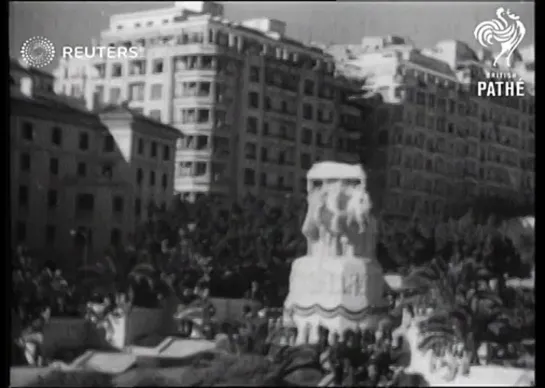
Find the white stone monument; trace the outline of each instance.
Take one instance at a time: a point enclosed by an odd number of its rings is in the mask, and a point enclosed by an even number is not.
[[[383,298],[385,285],[382,269],[375,256],[377,227],[375,218],[371,214],[371,201],[366,189],[366,174],[361,166],[331,162],[321,162],[315,164],[307,173],[308,209],[302,230],[307,239],[307,255],[293,261],[290,277],[290,289],[284,305],[285,309],[285,319],[298,328],[298,342],[303,342],[309,329],[309,342],[316,342],[318,327],[323,326],[330,330],[330,334],[337,333],[341,335],[347,329],[374,327],[386,312],[387,301]]]

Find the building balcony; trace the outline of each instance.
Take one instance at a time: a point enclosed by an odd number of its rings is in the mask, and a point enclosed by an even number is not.
[[[212,147],[204,147],[199,149],[195,148],[191,149],[189,148],[185,148],[176,150],[176,159],[186,160],[204,158],[202,157],[209,158],[213,155],[213,151]]]
[[[297,113],[295,112],[291,112],[285,111],[278,109],[278,110],[271,108],[266,108],[265,111],[265,115],[269,116],[271,119],[284,120],[297,121]]]
[[[271,134],[262,134],[266,141],[267,140],[271,140],[275,142],[280,143],[291,145],[295,142],[296,142],[296,138],[295,135],[291,135]]]
[[[211,182],[211,178],[210,174],[206,174],[202,175],[193,175],[175,176],[175,185],[187,183],[185,184],[204,184],[209,185]]]
[[[223,72],[213,68],[194,68],[190,69],[186,69],[182,70],[178,69],[174,69],[173,72],[175,80],[188,79],[194,79],[199,77],[208,78],[214,79],[219,81],[223,80],[226,76],[225,72]]]
[[[175,179],[175,190],[179,192],[209,192],[223,194],[228,194],[230,189],[229,184],[227,178],[220,181],[214,181],[210,175],[196,177],[198,176],[189,177],[191,176],[177,177]]]
[[[230,133],[230,127],[228,124],[224,124],[216,125],[212,122],[198,123],[184,123],[178,122],[171,125],[178,129],[186,135],[197,134],[209,134],[213,132],[217,132]]]
[[[298,88],[288,87],[290,86],[277,85],[270,83],[266,83],[267,92],[272,93],[276,93],[280,92],[281,94],[285,94],[292,97],[296,97],[298,94]]]
[[[216,105],[217,101],[215,96],[210,93],[206,94],[201,94],[187,95],[175,96],[173,99],[173,104],[177,107],[184,106],[195,107],[204,106],[208,107],[211,105]]]

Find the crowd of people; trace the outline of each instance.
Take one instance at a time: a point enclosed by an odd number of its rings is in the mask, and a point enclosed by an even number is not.
[[[397,384],[402,376],[399,372],[410,363],[410,353],[403,345],[402,337],[394,332],[394,323],[391,318],[385,318],[380,322],[376,331],[370,329],[346,330],[343,334],[330,333],[328,329],[321,326],[317,328],[318,341],[310,346],[311,327],[306,327],[304,333],[299,333],[295,326],[284,326],[284,319],[270,317],[282,312],[278,309],[264,309],[258,312],[246,305],[244,320],[235,324],[223,323],[217,341],[218,347],[233,353],[253,353],[266,355],[276,362],[281,363],[293,353],[294,349],[309,350],[315,360],[310,360],[310,364],[319,369],[325,374],[323,385],[362,386],[391,386]],[[421,386],[422,382],[415,385],[413,380],[411,386]]]
[[[221,322],[213,323],[214,310],[209,297],[244,298],[253,300],[266,307],[281,307],[287,294],[291,261],[305,244],[299,232],[300,222],[295,217],[289,218],[289,225],[278,220],[293,213],[287,211],[279,215],[269,210],[269,214],[250,228],[251,214],[231,212],[225,224],[200,221],[179,240],[180,223],[172,221],[162,221],[149,226],[147,242],[126,254],[131,257],[126,266],[118,269],[115,276],[104,276],[104,272],[77,274],[65,272],[53,263],[34,260],[25,250],[19,250],[14,256],[12,278],[14,297],[12,307],[13,312],[12,337],[34,341],[39,349],[39,336],[49,317],[86,316],[92,321],[106,322],[104,317],[115,311],[127,311],[132,306],[155,308],[162,307],[173,295],[183,308],[201,306],[203,311],[201,333],[211,339],[219,332],[231,337],[239,349],[252,348],[259,345],[266,348],[265,340],[259,340],[267,331],[261,323],[256,330],[261,333],[260,337],[249,336],[252,311],[245,311],[246,319],[238,323]],[[447,263],[456,263],[466,260],[472,260],[487,268],[493,277],[500,278],[506,273],[515,274],[522,269],[520,249],[490,224],[480,225],[468,216],[458,221],[439,224],[432,233],[416,224],[408,227],[382,227],[376,255],[384,268],[407,274],[415,268],[436,258]],[[397,357],[398,346],[387,330],[379,335],[368,333],[346,333],[340,337],[334,335],[322,345],[329,350],[329,363],[337,379],[357,381],[362,384],[385,384],[393,378],[392,371],[383,366]],[[178,320],[178,334],[188,336],[195,330],[195,320],[181,315]],[[524,314],[523,304],[516,300],[510,308],[518,308]],[[22,341],[13,341],[14,348],[21,353]],[[121,255],[114,259],[116,265],[123,263]],[[264,225],[278,225],[264,232]],[[95,287],[94,280],[104,283],[101,287]],[[255,238],[248,232],[261,231]],[[89,309],[90,303],[101,308]],[[222,225],[233,229],[222,230]],[[150,268],[139,271],[142,266]]]

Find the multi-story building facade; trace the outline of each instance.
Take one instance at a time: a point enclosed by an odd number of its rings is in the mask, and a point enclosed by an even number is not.
[[[112,16],[109,29],[101,33],[101,45],[141,46],[142,58],[120,61],[95,59],[86,64],[62,63],[57,72],[59,79],[58,90],[67,93],[80,93],[90,103],[129,101],[131,107],[178,128],[184,135],[177,148],[175,190],[190,200],[206,193],[233,198],[241,197],[248,193],[260,197],[280,200],[287,195],[304,192],[306,171],[314,161],[328,159],[359,162],[358,138],[362,129],[362,111],[357,103],[348,100],[347,95],[357,91],[358,85],[336,77],[333,57],[316,47],[303,44],[287,37],[285,23],[270,19],[250,20],[238,23],[224,20],[222,6],[211,2],[190,2],[191,9],[185,4],[171,8]]]
[[[110,106],[95,114],[85,109],[85,102],[64,98],[53,93],[53,76],[38,70],[25,67],[11,60],[10,77],[10,95],[11,103],[10,122],[11,162],[10,182],[12,203],[13,243],[25,245],[39,252],[46,252],[53,257],[92,257],[103,254],[107,247],[125,242],[131,238],[137,224],[147,218],[149,209],[166,207],[172,199],[174,174],[174,154],[179,132],[175,129],[135,113],[124,107]]]
[[[440,214],[451,205],[465,203],[478,196],[498,196],[519,201],[533,199],[535,185],[534,164],[534,108],[533,85],[527,69],[521,62],[515,68],[526,81],[526,97],[477,97],[475,84],[492,69],[485,53],[476,53],[465,44],[457,41],[441,41],[431,50],[418,50],[402,37],[363,38],[361,46],[336,46],[330,51],[344,67],[368,79],[367,87],[382,98],[369,119],[369,128],[375,130],[377,150],[372,166],[375,189],[384,195],[375,195],[383,209],[396,214],[412,214],[416,212],[433,215]]]

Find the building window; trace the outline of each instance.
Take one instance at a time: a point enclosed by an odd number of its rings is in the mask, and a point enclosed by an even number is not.
[[[208,123],[210,120],[210,109],[183,109],[180,111],[181,115],[181,122],[185,124],[200,123]],[[220,111],[216,111],[216,117],[218,121],[215,126],[221,126],[220,121],[218,117],[220,115]]]
[[[267,148],[263,147],[261,149],[261,161],[263,162],[267,162],[268,160],[268,153]]]
[[[56,227],[52,225],[47,225],[46,228],[46,234],[45,232],[46,237],[46,241],[47,245],[54,245],[56,238]]]
[[[24,242],[26,239],[26,224],[23,222],[17,222],[16,233],[17,241],[20,242]]]
[[[112,205],[112,209],[114,213],[123,213],[124,207],[124,201],[123,197],[119,196],[114,196],[113,199]]]
[[[305,169],[309,169],[310,168],[312,163],[312,159],[310,154],[303,153],[302,155],[301,153],[300,160],[301,168]]]
[[[89,137],[88,133],[82,132],[84,133],[80,133],[79,138],[79,149],[83,151],[84,151],[88,150],[89,146]]]
[[[112,78],[116,78],[121,77],[123,73],[122,70],[122,64],[117,63],[113,63],[115,64],[112,64]]]
[[[259,67],[255,66],[251,66],[250,69],[249,77],[250,81],[251,82],[255,83],[260,82],[260,71]]]
[[[31,168],[31,158],[29,154],[27,153],[21,153],[20,156],[20,170],[24,172],[29,172]]]
[[[314,94],[315,87],[315,83],[311,80],[305,80],[304,83],[304,94],[308,96],[313,96]]]
[[[142,184],[143,178],[143,170],[140,168],[137,169],[136,180],[138,185],[140,186]]]
[[[310,145],[312,144],[313,137],[313,133],[311,129],[305,128],[303,128],[302,132],[301,141],[303,144]]]
[[[153,158],[157,156],[157,143],[154,141],[151,142],[150,156]]]
[[[194,176],[200,177],[201,176],[205,176],[207,173],[207,163],[203,162],[196,162],[195,165],[195,169]]]
[[[160,122],[162,118],[161,111],[162,110],[150,110],[148,116],[152,119]]]
[[[146,61],[144,60],[134,60],[129,63],[129,75],[145,75],[146,71]]]
[[[55,176],[58,175],[59,171],[59,162],[58,158],[52,158],[50,159],[49,168],[50,174]]]
[[[163,88],[162,90],[163,85],[161,84],[152,84],[151,87],[150,100],[161,100],[162,98],[162,94]]]
[[[92,212],[94,209],[94,196],[91,194],[84,193],[82,194],[77,194],[76,199],[76,212]]]
[[[115,141],[112,135],[108,135],[104,138],[103,151],[106,152],[113,152],[115,148]]]
[[[132,101],[144,101],[144,96],[145,84],[143,83],[136,83],[134,84],[130,84],[129,87],[129,100]]]
[[[207,97],[210,96],[211,90],[211,83],[209,82],[201,82],[200,81],[199,86],[197,93],[197,96],[203,97]],[[219,88],[221,92],[221,85],[218,85],[218,90]]]
[[[266,96],[264,100],[264,108],[267,112],[268,111],[272,109],[272,105],[271,98],[267,96]]]
[[[52,144],[59,146],[63,145],[62,144],[62,132],[61,128],[57,127],[53,127],[52,130],[51,136],[51,140]]]
[[[149,181],[149,185],[153,187],[155,184],[155,172],[153,171],[150,172]]]
[[[85,177],[87,174],[87,167],[86,163],[82,162],[79,162],[77,165],[77,175],[80,177]]]
[[[162,176],[161,181],[161,187],[164,189],[162,190],[166,190],[168,186],[168,179],[167,174],[164,173]]]
[[[258,124],[258,119],[255,117],[247,117],[247,132],[251,134],[257,134]]]
[[[304,103],[306,104],[303,104],[303,118],[307,120],[313,120],[313,109],[312,105],[308,104]]]
[[[102,176],[107,178],[110,179],[112,178],[113,174],[113,165],[109,163],[107,163],[102,165],[101,172]]]
[[[111,245],[116,246],[118,246],[121,242],[121,231],[117,228],[115,228],[111,230],[110,241]]]
[[[110,89],[110,103],[112,104],[116,104],[120,101],[121,97],[121,89],[116,87]]]
[[[163,72],[163,59],[154,59],[152,63],[152,73],[155,74],[159,74]]]
[[[22,125],[22,138],[27,141],[32,141],[34,138],[34,131],[33,124],[28,122],[24,122]]]
[[[49,190],[47,196],[47,203],[48,209],[53,209],[57,208],[58,202],[58,194],[56,190]]]
[[[137,151],[139,155],[143,155],[144,153],[144,140],[140,138],[139,137],[138,142]]]
[[[170,147],[168,145],[164,145],[163,148],[163,160],[165,161],[169,161],[170,159]]]
[[[256,145],[253,143],[246,143],[245,146],[245,158],[249,160],[254,160],[256,159],[257,149]]]
[[[27,208],[29,203],[29,191],[28,186],[24,185],[20,185],[18,191],[18,199],[19,207],[22,208]]]
[[[251,186],[255,185],[255,171],[252,169],[246,168],[244,171],[244,184],[247,185]]]
[[[249,108],[259,109],[259,94],[256,92],[250,92],[248,95],[248,104]]]

